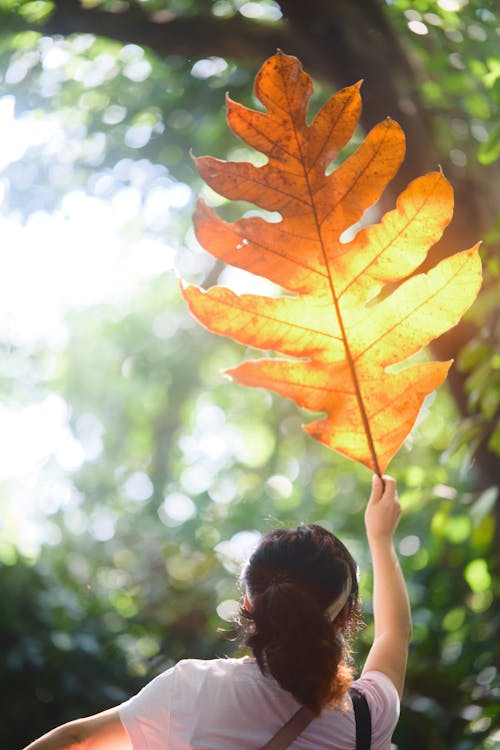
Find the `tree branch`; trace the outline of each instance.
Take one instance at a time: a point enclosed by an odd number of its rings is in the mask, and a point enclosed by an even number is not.
[[[67,35],[75,33],[89,33],[125,43],[132,43],[148,47],[160,56],[179,55],[189,59],[210,55],[225,56],[253,63],[262,61],[279,47],[288,48],[292,42],[293,33],[286,24],[268,25],[245,20],[242,16],[223,19],[208,15],[189,17],[176,17],[160,22],[136,7],[117,14],[97,9],[83,9],[77,0],[57,0],[52,16],[43,25],[43,32],[53,35]]]

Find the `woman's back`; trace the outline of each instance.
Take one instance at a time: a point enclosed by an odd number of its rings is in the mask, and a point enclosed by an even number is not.
[[[237,750],[254,750],[264,744],[289,719],[299,706],[290,693],[282,689],[273,678],[262,675],[254,659],[246,657],[242,659],[185,660],[165,672],[148,685],[143,691],[120,707],[120,715],[134,746],[150,750]],[[355,746],[355,723],[350,699],[346,695],[346,707],[327,707],[311,723],[291,746],[295,750],[352,750]],[[390,680],[380,672],[370,672],[354,684],[367,698],[372,720],[372,750],[389,750],[391,736],[399,716],[399,701],[396,689]]]

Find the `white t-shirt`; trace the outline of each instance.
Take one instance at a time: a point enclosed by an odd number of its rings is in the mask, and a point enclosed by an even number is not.
[[[155,678],[136,695],[121,705],[119,711],[121,720],[130,738],[134,750],[255,750],[265,744],[300,706],[292,695],[281,688],[273,678],[262,675],[254,659],[245,657],[241,659],[184,660]],[[366,697],[370,709],[372,724],[372,750],[390,750],[390,740],[399,717],[399,700],[397,692],[391,680],[381,672],[371,671],[353,683]],[[325,708],[290,746],[291,750],[355,750],[355,720],[350,700],[347,695],[347,708]]]

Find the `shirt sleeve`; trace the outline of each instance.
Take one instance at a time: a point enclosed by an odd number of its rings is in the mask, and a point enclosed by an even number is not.
[[[119,716],[131,742],[133,750],[166,750],[170,723],[170,706],[173,693],[174,673],[173,667],[158,676],[149,683],[136,695],[119,706]]]
[[[390,740],[399,719],[400,705],[399,696],[395,686],[388,676],[378,671],[372,670],[367,672],[353,684],[365,697],[368,703],[370,711],[372,726],[373,748],[389,747]]]

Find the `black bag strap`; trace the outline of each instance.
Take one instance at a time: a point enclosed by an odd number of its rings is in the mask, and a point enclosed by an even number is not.
[[[372,732],[370,710],[365,697],[360,691],[353,687],[350,687],[349,692],[353,704],[356,726],[356,750],[370,750]]]
[[[260,750],[286,750],[289,746],[309,724],[315,715],[309,708],[303,706],[290,718]],[[365,696],[355,688],[351,687],[349,691],[353,706],[356,726],[356,750],[370,750],[372,733],[370,712]]]

